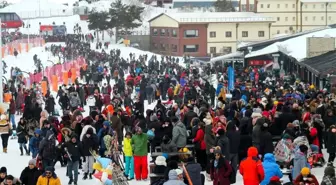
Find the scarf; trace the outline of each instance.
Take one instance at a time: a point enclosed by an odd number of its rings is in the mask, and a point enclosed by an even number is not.
[[[336,180],[334,179],[333,178],[328,176],[324,176],[322,182],[324,182],[325,185],[333,185],[332,180]]]

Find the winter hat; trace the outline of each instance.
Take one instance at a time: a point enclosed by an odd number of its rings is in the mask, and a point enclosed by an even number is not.
[[[164,156],[158,156],[155,161],[155,163],[156,165],[167,166],[166,159]]]
[[[35,129],[34,134],[42,135],[40,134],[42,134],[42,130],[40,129]]]
[[[90,126],[87,130],[86,134],[88,134],[92,135],[93,134],[93,130]]]
[[[7,175],[7,168],[5,167],[1,167],[0,169],[0,173],[6,173]]]
[[[247,154],[248,152],[248,157],[257,157],[258,155],[258,149],[255,147],[250,147],[249,146],[248,150]]]
[[[55,170],[54,167],[50,166],[48,166],[45,168],[45,172],[52,172],[52,174]]]
[[[34,159],[29,160],[29,163],[27,164],[32,165],[36,166],[36,160]]]
[[[217,134],[221,136],[225,134],[225,131],[223,129],[219,129],[218,131],[217,129]]]
[[[177,176],[180,175],[184,174],[182,173],[184,172],[180,169],[175,169],[175,170],[177,174]]]
[[[333,177],[335,176],[335,168],[332,166],[327,166],[324,171],[324,175],[326,176]]]
[[[110,126],[110,122],[108,121],[104,121],[103,124],[104,126],[109,127]]]
[[[168,157],[169,157],[167,153],[162,153],[162,156],[166,158],[164,159],[168,159]]]
[[[290,135],[286,133],[286,134],[283,135],[283,139],[291,139],[291,136]]]
[[[158,118],[156,114],[155,113],[150,116],[150,120],[151,122],[158,121]]]
[[[77,137],[78,139],[77,134],[73,133],[72,135],[71,133],[71,139],[76,138],[77,140]]]
[[[301,124],[300,123],[299,120],[294,120],[293,123],[294,126],[297,127]]]
[[[304,176],[306,176],[310,174],[310,169],[307,167],[305,167],[301,169],[301,174]]]

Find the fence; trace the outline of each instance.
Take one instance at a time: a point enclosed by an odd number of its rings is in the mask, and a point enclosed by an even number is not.
[[[24,51],[24,52],[28,52],[31,48],[36,47],[43,46],[45,43],[44,39],[40,38],[32,38],[34,39],[29,39],[29,43],[28,44],[28,39],[22,39],[16,40],[12,42],[6,44],[2,46],[1,51],[2,49],[2,58],[3,58],[8,55],[14,55],[14,51],[15,49],[20,53]]]
[[[57,91],[58,89],[58,84],[62,83],[63,84],[68,85],[70,79],[73,84],[78,76],[79,78],[80,72],[80,67],[84,66],[85,64],[85,59],[82,57],[78,57],[78,58],[72,61],[65,62],[62,64],[54,64],[51,66],[46,67],[43,72],[37,73],[30,73],[28,78],[24,78],[24,82],[26,85],[26,87],[30,88],[31,84],[36,83],[40,83],[42,80],[44,75],[48,80],[51,86],[53,91]],[[67,76],[69,75],[68,71],[71,71],[71,76]],[[42,92],[44,91],[42,86]]]
[[[73,15],[73,11],[68,9],[48,9],[38,10],[38,7],[37,10],[33,11],[24,11],[16,12],[20,17],[22,19],[26,19],[43,18],[54,17],[69,16]]]

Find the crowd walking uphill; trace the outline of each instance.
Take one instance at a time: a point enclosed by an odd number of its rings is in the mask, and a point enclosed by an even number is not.
[[[7,174],[6,166],[0,169],[0,183],[5,184],[44,185],[60,185],[60,181],[55,172],[54,167],[57,162],[66,168],[69,185],[96,178],[105,184],[120,183],[127,183],[127,181],[115,179],[117,174],[121,174],[130,181],[146,181],[154,185],[186,184],[193,185],[203,185],[209,180],[215,185],[238,184],[237,177],[242,176],[244,185],[278,185],[284,183],[298,185],[319,185],[318,181],[311,169],[320,166],[325,167],[325,173],[320,185],[336,185],[334,164],[336,149],[336,104],[334,89],[319,90],[313,85],[300,80],[293,74],[286,81],[271,71],[266,71],[261,68],[234,66],[236,81],[232,89],[228,91],[227,71],[229,65],[216,64],[195,67],[190,57],[179,58],[168,56],[153,56],[123,53],[118,49],[95,51],[90,49],[91,40],[81,35],[66,35],[66,46],[51,45],[48,49],[59,61],[55,65],[83,56],[86,62],[80,69],[80,75],[73,82],[60,86],[55,98],[49,88],[46,94],[42,94],[39,83],[32,84],[31,88],[27,88],[23,81],[10,81],[4,88],[4,92],[12,95],[8,112],[2,111],[0,125],[3,153],[7,152],[8,139],[15,129],[21,155],[32,155],[31,159],[19,178]],[[105,169],[101,163],[106,159],[112,161]],[[19,123],[15,123],[14,115],[21,116]],[[148,165],[148,153],[152,160]],[[322,151],[328,152],[328,158],[324,155]],[[109,170],[115,175],[109,176]],[[100,173],[107,175],[96,175]]]

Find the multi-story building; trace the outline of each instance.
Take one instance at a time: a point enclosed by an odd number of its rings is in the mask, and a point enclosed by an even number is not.
[[[178,56],[187,55],[200,57],[230,53],[236,50],[238,42],[251,42],[269,39],[271,36],[270,31],[271,25],[275,20],[271,17],[266,17],[250,12],[209,12],[205,13],[163,13],[149,20],[150,25],[151,51],[158,53]]]
[[[324,26],[336,23],[336,0],[280,0],[282,1],[274,0],[258,0],[256,7],[256,13],[271,17],[272,17],[277,21],[272,25],[271,32],[272,35],[281,34],[289,34],[302,31],[309,30],[316,28],[324,27]]]

